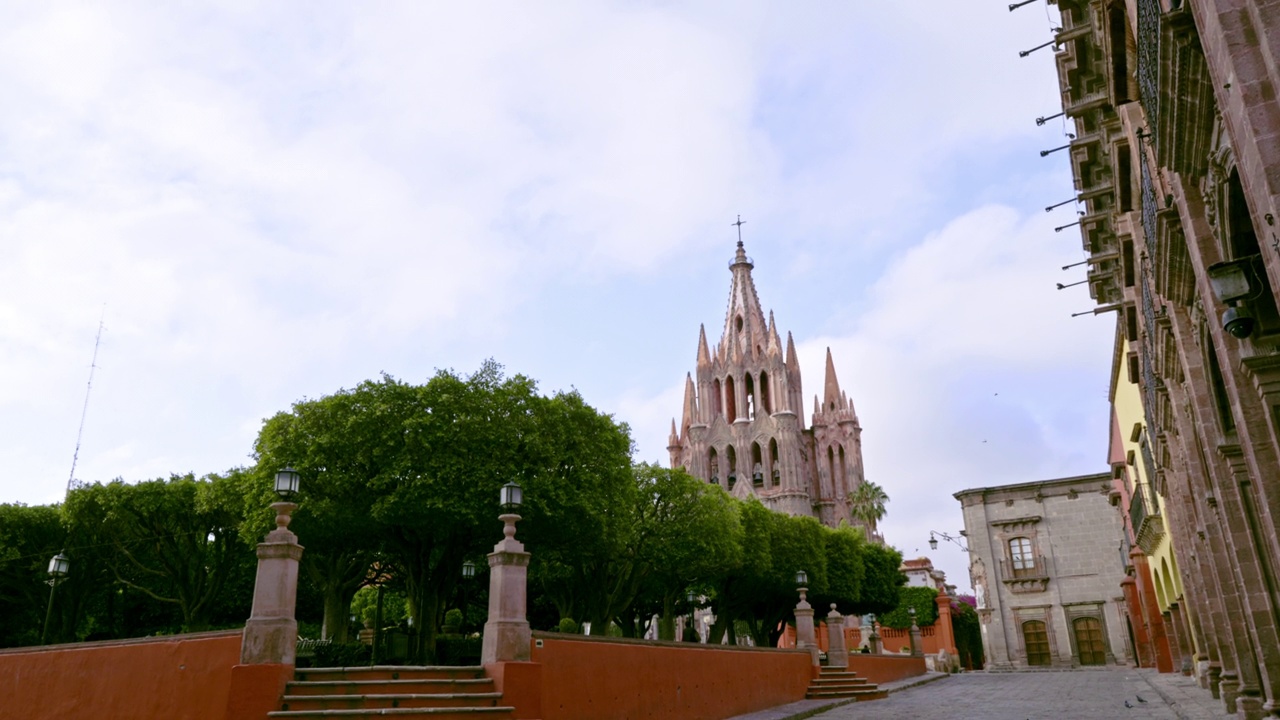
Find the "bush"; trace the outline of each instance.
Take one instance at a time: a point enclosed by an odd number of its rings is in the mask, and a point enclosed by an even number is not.
[[[565,617],[560,620],[557,628],[558,632],[569,634],[577,634],[580,632],[578,623],[571,618]]]
[[[482,637],[468,637],[441,635],[436,637],[436,662],[441,665],[458,666],[479,665],[482,652]]]
[[[914,606],[917,612],[915,620],[919,626],[933,625],[938,619],[936,600],[937,591],[932,588],[922,587],[901,587],[899,591],[899,603],[895,609],[878,617],[881,625],[892,628],[901,629],[911,628],[911,617],[907,609]]]
[[[313,663],[313,667],[350,667],[371,665],[372,660],[371,647],[360,643],[348,643],[344,644],[330,643],[316,645]]]
[[[461,610],[455,608],[449,610],[445,613],[443,626],[446,633],[455,633],[459,631],[462,625],[463,617]]]

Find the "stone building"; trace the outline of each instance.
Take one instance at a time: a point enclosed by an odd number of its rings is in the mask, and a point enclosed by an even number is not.
[[[1022,669],[1039,666],[1068,667],[1125,663],[1129,658],[1120,582],[1125,577],[1118,543],[1124,526],[1110,505],[1111,473],[964,490],[954,494],[961,504],[971,558],[971,577],[975,591],[987,665],[993,669]]]
[[[766,319],[752,279],[753,264],[739,240],[735,257],[730,263],[731,279],[728,306],[721,337],[713,350],[708,344],[704,325],[699,331],[695,373],[686,376],[683,415],[678,426],[673,418],[669,447],[671,467],[681,467],[707,482],[719,484],[737,498],[756,497],[768,508],[788,514],[814,516],[826,525],[859,524],[852,511],[851,495],[864,480],[859,422],[851,400],[840,389],[829,348],[823,396],[815,399],[809,428],[805,427],[800,367],[790,332],[784,347],[771,311]]]
[[[1054,40],[1063,107],[1073,134],[1068,145],[1091,295],[1099,305],[1095,312],[1114,311],[1127,344],[1122,361],[1140,391],[1146,476],[1129,487],[1146,483],[1161,500],[1160,513],[1172,547],[1168,571],[1180,581],[1165,584],[1151,567],[1152,581],[1174,597],[1162,598],[1172,669],[1191,668],[1229,712],[1252,718],[1280,716],[1280,319],[1276,291],[1280,283],[1280,62],[1280,4],[1275,0],[1055,0],[1062,18]],[[1136,560],[1151,564],[1152,551],[1138,527]]]

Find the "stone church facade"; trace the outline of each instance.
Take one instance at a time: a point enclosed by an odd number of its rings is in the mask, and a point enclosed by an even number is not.
[[[737,498],[757,497],[769,509],[794,515],[811,516],[833,528],[841,523],[862,524],[853,517],[851,495],[864,480],[859,422],[852,402],[840,389],[829,348],[827,352],[825,386],[821,400],[815,395],[810,427],[805,427],[800,367],[790,332],[784,347],[771,311],[766,319],[752,279],[753,264],[740,241],[730,268],[732,279],[722,336],[713,350],[708,343],[704,325],[700,329],[695,372],[686,376],[683,415],[679,424],[673,419],[668,448],[672,467],[682,467],[701,480],[722,486]]]

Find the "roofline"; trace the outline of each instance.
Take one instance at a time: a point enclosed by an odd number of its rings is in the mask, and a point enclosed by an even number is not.
[[[1104,480],[1109,483],[1112,479],[1112,474],[1109,470],[1105,472],[1062,478],[995,486],[966,489],[954,493],[953,497],[958,500],[965,496],[996,491],[1030,489],[1048,486],[1065,485],[1097,480]]]

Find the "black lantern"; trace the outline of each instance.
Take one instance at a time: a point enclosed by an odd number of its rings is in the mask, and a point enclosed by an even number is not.
[[[929,544],[932,550],[936,550],[938,547],[938,541],[931,531],[930,539],[929,540]]]
[[[50,560],[47,572],[50,578],[50,583],[55,584],[61,581],[69,574],[70,562],[68,557],[63,554],[63,552],[59,552]]]
[[[290,467],[286,467],[277,472],[275,478],[274,490],[283,500],[288,501],[292,499],[298,492],[300,479],[300,473]]]
[[[511,513],[515,512],[522,503],[523,495],[522,488],[513,481],[503,485],[500,491],[500,503],[504,510]]]
[[[804,570],[800,570],[796,572],[795,578],[797,586],[800,587],[807,586],[808,582],[808,578],[807,574]]]
[[[476,570],[476,564],[469,559],[462,564],[462,574],[465,579],[469,579],[474,577]]]

